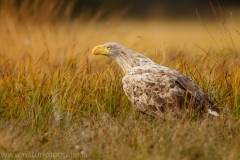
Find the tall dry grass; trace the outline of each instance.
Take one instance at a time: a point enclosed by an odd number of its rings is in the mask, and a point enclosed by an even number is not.
[[[98,16],[90,17],[83,14],[74,20],[69,19],[71,8],[74,4],[66,5],[57,1],[23,1],[19,7],[13,7],[17,1],[5,1],[1,3],[0,14],[0,108],[0,136],[0,156],[10,159],[17,156],[21,159],[31,158],[30,153],[47,153],[37,158],[44,159],[51,159],[46,154],[55,153],[56,158],[62,158],[105,159],[239,159],[240,140],[239,133],[240,102],[239,83],[240,76],[239,63],[239,24],[232,17],[218,18],[212,22],[197,19],[192,21],[182,20],[176,21],[152,19],[138,20],[123,19],[120,15],[113,15],[107,19],[99,20]],[[115,41],[150,57],[159,63],[178,70],[191,77],[222,110],[220,119],[193,119],[187,115],[180,119],[155,119],[140,114],[134,110],[121,88],[121,71],[115,63],[104,57],[93,57],[90,50],[95,46],[110,41]]]

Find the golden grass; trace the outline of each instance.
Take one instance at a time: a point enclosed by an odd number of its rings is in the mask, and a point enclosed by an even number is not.
[[[1,5],[0,16],[0,112],[1,119],[0,124],[0,155],[12,160],[14,156],[24,156],[17,159],[25,159],[31,157],[30,153],[43,154],[39,159],[47,159],[54,158],[53,154],[58,158],[64,158],[101,159],[230,159],[234,160],[240,158],[240,145],[239,129],[240,111],[239,107],[240,97],[239,43],[240,37],[238,27],[239,23],[230,17],[223,19],[204,22],[198,19],[194,20],[180,20],[176,21],[152,19],[140,20],[123,19],[121,16],[113,17],[100,21],[97,16],[92,18],[82,15],[74,21],[69,19],[71,5],[59,10],[56,6],[58,1],[43,1],[43,7],[36,7],[40,1],[36,1],[30,5],[28,1],[24,1],[19,10],[14,9],[12,2],[7,1]],[[222,112],[221,119],[196,119],[187,115],[179,119],[158,119],[142,115],[135,111],[124,94],[121,85],[122,74],[118,66],[113,62],[105,57],[93,57],[91,53],[92,47],[110,41],[115,41],[127,47],[147,55],[159,63],[178,70],[194,79],[199,85],[220,108]],[[52,157],[46,156],[52,153]],[[59,14],[61,18],[57,21]],[[62,4],[58,4],[60,9]]]

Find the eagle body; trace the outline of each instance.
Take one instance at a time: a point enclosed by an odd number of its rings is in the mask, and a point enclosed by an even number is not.
[[[138,111],[151,115],[158,117],[164,115],[165,112],[176,114],[180,113],[184,110],[188,112],[196,112],[201,114],[201,115],[207,112],[212,115],[219,116],[219,111],[217,107],[213,104],[199,87],[188,77],[175,70],[159,65],[154,62],[146,57],[134,51],[128,49],[114,42],[110,42],[100,46],[95,47],[93,50],[93,54],[96,55],[100,54],[105,55],[113,59],[119,64],[123,71],[125,75],[122,80],[123,88],[125,93],[133,105]]]

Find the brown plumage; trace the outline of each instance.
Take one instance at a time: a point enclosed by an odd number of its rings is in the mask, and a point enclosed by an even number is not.
[[[207,112],[212,115],[219,116],[219,111],[202,91],[191,79],[177,71],[157,64],[152,61],[146,57],[134,51],[128,49],[114,42],[110,42],[103,45],[98,46],[93,49],[93,55],[105,55],[113,59],[119,64],[123,71],[125,75],[122,80],[123,88],[125,92],[129,99],[137,110],[143,113],[155,116],[160,116],[166,112],[177,113],[181,113],[182,110],[185,110],[189,112],[193,111],[202,114]]]

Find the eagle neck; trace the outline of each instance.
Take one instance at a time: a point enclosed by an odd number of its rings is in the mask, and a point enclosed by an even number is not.
[[[117,56],[111,58],[115,60],[122,69],[125,75],[129,73],[132,68],[135,67],[140,66],[140,60],[143,59],[147,61],[153,62],[151,60],[144,56],[136,52],[129,50],[127,51],[120,51],[122,52],[117,55]]]

